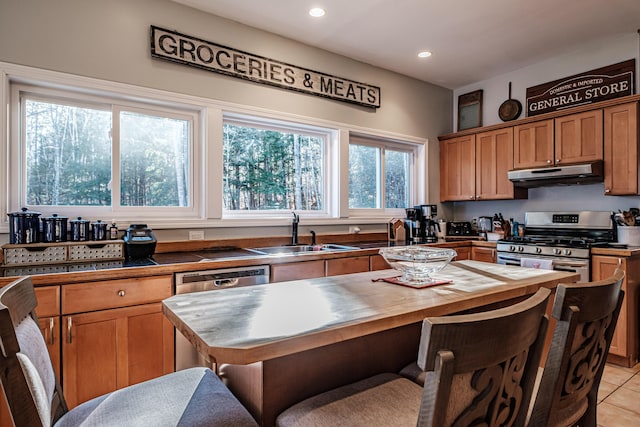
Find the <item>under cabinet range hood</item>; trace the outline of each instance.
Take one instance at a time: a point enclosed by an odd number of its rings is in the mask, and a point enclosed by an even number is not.
[[[591,183],[602,182],[604,179],[603,170],[603,161],[599,160],[593,162],[578,164],[539,168],[518,170],[513,170],[508,172],[508,178],[515,186],[528,188],[545,186],[564,185],[587,184]]]

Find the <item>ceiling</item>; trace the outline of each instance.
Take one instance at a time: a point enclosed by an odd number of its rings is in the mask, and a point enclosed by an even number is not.
[[[383,68],[452,89],[458,88],[530,65],[548,58],[574,51],[594,40],[636,32],[640,26],[640,0],[634,0],[443,0],[173,0],[201,10]],[[311,18],[307,11],[314,6],[324,7],[326,14],[323,18]],[[429,58],[418,59],[417,52],[427,49],[434,54]]]

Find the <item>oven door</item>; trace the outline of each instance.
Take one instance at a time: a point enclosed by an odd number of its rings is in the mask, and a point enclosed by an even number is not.
[[[590,264],[588,259],[582,259],[559,257],[550,257],[531,255],[524,255],[520,254],[499,252],[497,256],[497,264],[520,266],[522,258],[543,259],[551,259],[553,262],[553,270],[572,272],[580,274],[579,282],[586,282],[590,281]]]

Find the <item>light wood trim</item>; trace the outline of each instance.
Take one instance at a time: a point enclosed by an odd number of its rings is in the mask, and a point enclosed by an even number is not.
[[[159,277],[140,278],[82,283],[62,286],[62,314],[68,314],[99,310],[156,302],[172,296],[172,276],[157,276]]]

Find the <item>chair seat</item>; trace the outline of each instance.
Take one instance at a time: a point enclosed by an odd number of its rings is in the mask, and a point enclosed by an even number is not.
[[[307,426],[346,426],[353,427],[392,426],[396,427],[405,426],[415,427],[419,414],[423,388],[407,379],[395,374],[388,373],[377,375],[315,396],[305,400],[291,407],[277,417],[277,426],[282,427]]]
[[[208,426],[256,426],[257,424],[248,412],[232,394],[215,374],[209,368],[190,368],[118,390],[109,394],[85,402],[64,415],[55,425],[56,427],[79,426],[121,426],[183,426],[187,427]]]

